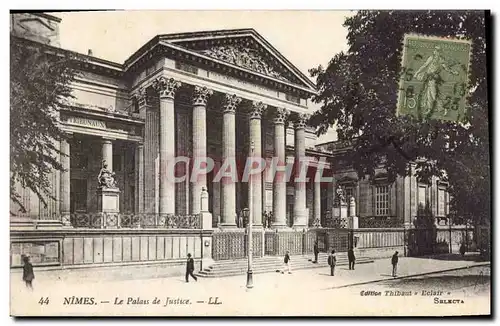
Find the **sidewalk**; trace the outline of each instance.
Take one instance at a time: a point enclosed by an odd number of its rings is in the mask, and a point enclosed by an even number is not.
[[[104,314],[117,313],[125,311],[129,314],[151,313],[151,307],[138,305],[128,306],[126,310],[120,310],[120,306],[98,305],[92,307],[78,306],[61,306],[66,296],[87,296],[96,297],[96,301],[114,301],[115,297],[143,299],[147,298],[152,300],[156,297],[164,299],[180,297],[189,298],[193,301],[207,301],[216,297],[223,305],[197,306],[196,310],[187,309],[185,305],[172,306],[168,311],[157,308],[160,313],[177,315],[196,314],[233,314],[241,312],[245,306],[245,314],[271,313],[277,309],[275,305],[269,305],[269,303],[280,303],[279,311],[284,313],[293,306],[296,312],[299,301],[307,305],[308,298],[320,299],[334,295],[338,288],[363,283],[392,279],[390,259],[382,259],[370,264],[357,265],[355,270],[349,270],[347,266],[338,266],[334,277],[330,276],[329,268],[319,268],[308,270],[300,270],[289,274],[271,273],[253,275],[254,287],[248,291],[246,287],[246,275],[209,279],[200,279],[196,282],[185,283],[183,277],[172,277],[159,279],[92,282],[77,278],[60,280],[53,275],[49,279],[42,276],[36,278],[34,284],[35,290],[28,294],[18,274],[13,273],[11,280],[12,302],[13,306],[25,307],[28,299],[31,307],[45,313],[52,309],[60,315],[62,309],[84,314],[89,309],[98,309]],[[459,268],[487,265],[490,262],[482,263],[464,260],[444,260],[428,258],[400,258],[398,277],[405,277]],[[37,304],[41,296],[45,297],[49,296],[56,304],[51,306],[41,306]],[[327,308],[319,306],[314,309]]]

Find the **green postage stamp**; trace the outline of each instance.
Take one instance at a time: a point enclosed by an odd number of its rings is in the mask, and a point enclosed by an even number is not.
[[[466,40],[452,39],[409,34],[405,35],[399,87],[397,111],[397,115],[410,115],[424,120],[435,119],[454,121],[459,121],[464,114],[468,91],[468,75],[470,67],[471,42]]]

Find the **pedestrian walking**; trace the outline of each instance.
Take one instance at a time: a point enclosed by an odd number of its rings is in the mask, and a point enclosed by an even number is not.
[[[23,256],[23,264],[24,262],[23,269],[23,280],[25,283],[28,289],[32,290],[33,289],[32,282],[35,277],[34,274],[33,267],[29,260],[29,256]]]
[[[314,262],[312,263],[318,263],[318,257],[319,251],[318,242],[317,239],[314,243],[314,250],[313,248],[314,252]]]
[[[392,272],[392,276],[395,277],[397,276],[397,267],[399,258],[398,256],[398,252],[397,250],[393,256],[391,261],[393,269]]]
[[[287,251],[284,257],[284,268],[282,272],[280,273],[284,274],[284,271],[287,270],[289,275],[290,273],[291,275],[291,265],[289,251]]]
[[[354,251],[352,247],[350,247],[348,251],[349,271],[350,270],[354,270],[355,262],[356,257],[355,256]]]
[[[188,253],[187,256],[186,272],[185,277],[186,282],[189,282],[189,276],[190,276],[196,281],[197,281],[197,277],[193,274],[194,268],[194,259],[192,258],[190,253]]]
[[[335,252],[335,250],[332,250],[330,255],[328,257],[328,264],[330,267],[331,276],[334,276],[336,263],[337,262],[337,258]]]
[[[465,245],[465,244],[466,243],[462,242],[460,247],[459,250],[462,257],[466,256],[465,255],[466,250]]]

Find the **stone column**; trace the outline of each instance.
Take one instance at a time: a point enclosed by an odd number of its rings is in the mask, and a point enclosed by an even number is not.
[[[135,154],[135,174],[136,180],[135,178],[136,183],[135,190],[135,213],[143,213],[144,211],[144,144],[137,144]]]
[[[249,121],[249,131],[250,135],[249,143],[254,145],[253,157],[262,158],[261,122],[262,113],[268,106],[260,102],[253,102],[250,112]],[[254,219],[254,226],[258,227],[262,227],[262,173],[251,175],[252,188],[251,188],[252,192],[248,194],[248,198],[252,197],[252,204],[251,213]],[[249,147],[249,156],[251,156],[251,150]]]
[[[175,214],[175,183],[173,179],[169,178],[168,173],[168,168],[174,168],[169,166],[173,161],[175,157],[175,126],[174,103],[175,93],[181,85],[179,81],[162,76],[155,80],[153,87],[159,92],[160,104],[160,135],[159,139],[160,159],[159,208],[159,214]]]
[[[62,139],[60,142],[60,149],[61,153],[60,157],[60,161],[63,169],[60,174],[60,210],[63,226],[71,226],[70,213],[70,145],[67,139]]]
[[[147,87],[139,90],[136,96],[139,106],[140,116],[145,120],[144,129],[144,152],[143,156],[144,170],[143,176],[144,180],[143,185],[143,213],[158,213],[157,187],[159,182],[159,171],[156,163],[159,158],[158,133],[159,135],[159,111],[157,107],[158,103],[158,92],[151,87]]]
[[[320,174],[318,170],[313,181],[314,193],[314,213],[313,226],[317,227],[321,225],[321,191]]]
[[[102,159],[104,164],[104,162],[107,164],[108,170],[113,171],[113,147],[112,140],[108,139],[104,139],[102,145]]]
[[[286,171],[276,171],[274,175],[273,192],[273,214],[274,220],[272,224],[273,228],[283,228],[287,226],[286,217]],[[285,142],[286,138],[285,125],[285,121],[288,115],[288,111],[278,107],[274,120],[274,151],[275,159],[277,159],[279,165],[286,166]]]
[[[305,114],[300,114],[294,124],[295,134],[294,144],[295,150],[295,160],[296,174],[294,179],[299,177],[303,162],[306,158],[305,151],[305,127],[308,116]],[[294,227],[306,227],[308,218],[306,215],[306,181],[295,181],[294,216]]]
[[[235,114],[236,108],[242,100],[235,95],[230,95],[226,94],[223,110],[222,158],[223,162],[221,163],[236,159],[236,145],[235,122]],[[236,181],[229,177],[225,177],[221,179],[222,187],[222,212],[221,216],[222,218],[221,222],[222,226],[236,227],[236,222],[235,218],[236,210]]]
[[[207,156],[207,139],[206,116],[206,106],[208,99],[213,93],[213,91],[205,87],[195,86],[193,96],[193,160],[205,160]],[[201,209],[200,197],[203,188],[207,188],[206,174],[200,174],[194,182],[192,182],[191,191],[192,204],[191,207],[191,214],[199,214]]]

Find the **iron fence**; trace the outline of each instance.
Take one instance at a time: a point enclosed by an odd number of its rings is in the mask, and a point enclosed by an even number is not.
[[[153,214],[145,213],[141,214],[119,213],[75,213],[70,215],[71,226],[78,228],[158,228],[181,229],[201,229],[201,215],[186,215],[164,214]]]
[[[248,230],[243,231],[225,232],[215,232],[213,235],[213,240],[212,255],[214,260],[229,260],[246,258],[248,254]],[[263,231],[254,231],[252,234],[252,250],[253,248],[252,257],[262,257],[263,251]]]
[[[402,227],[404,224],[402,220],[394,217],[383,218],[377,217],[363,217],[358,219],[358,222],[359,228],[391,228]]]

